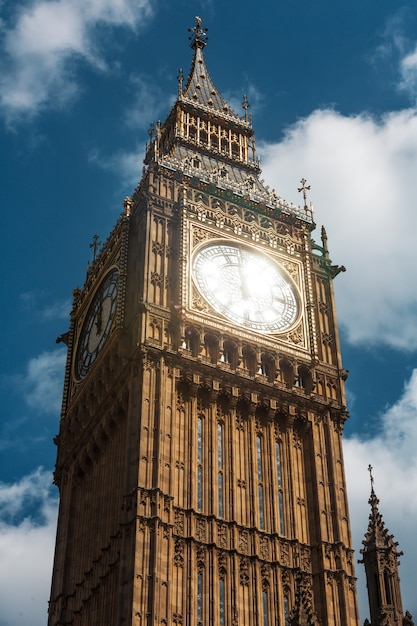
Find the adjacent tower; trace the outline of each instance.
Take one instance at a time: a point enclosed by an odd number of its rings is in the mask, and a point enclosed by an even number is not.
[[[378,508],[379,501],[374,491],[372,471],[372,467],[368,466],[371,478],[371,494],[369,500],[371,511],[369,518],[369,523],[361,551],[362,560],[358,562],[364,564],[367,583],[371,623],[367,619],[364,623],[373,626],[413,626],[412,617],[408,611],[403,615],[399,573],[399,558],[403,553],[397,550],[398,544],[390,534],[385,526]]]
[[[274,626],[278,624],[355,626],[359,623],[341,437],[347,415],[332,280],[341,269],[330,262],[324,228],[318,244],[310,237],[315,225],[306,201],[301,209],[284,201],[262,182],[246,97],[243,118],[236,114],[217,91],[202,56],[207,37],[198,17],[192,32],[193,63],[186,85],[180,73],[178,97],[165,123],[152,129],[142,178],[132,197],[125,200],[121,217],[88,272],[84,289],[74,291],[55,479],[60,491],[60,506],[49,616],[49,625],[123,625]]]

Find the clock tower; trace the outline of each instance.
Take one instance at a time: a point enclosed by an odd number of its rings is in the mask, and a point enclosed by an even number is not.
[[[203,57],[207,36],[198,17],[192,32],[193,63],[187,82],[178,78],[178,96],[164,124],[152,127],[141,181],[131,197],[126,199],[121,217],[89,269],[83,289],[74,293],[55,477],[61,495],[48,625],[195,625],[199,626],[358,625],[358,613],[341,437],[347,415],[332,280],[341,269],[330,262],[324,228],[318,244],[310,237],[315,225],[306,201],[301,209],[285,201],[261,181],[247,99],[242,118],[233,111],[213,84]]]

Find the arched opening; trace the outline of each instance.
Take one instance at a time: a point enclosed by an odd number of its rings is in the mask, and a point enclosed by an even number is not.
[[[283,358],[279,360],[279,365],[281,373],[282,379],[288,388],[290,388],[294,385],[295,381],[295,375],[293,363],[287,358]]]
[[[305,393],[309,395],[313,392],[314,384],[313,379],[311,371],[309,367],[305,365],[300,365],[298,369],[299,383],[301,388],[304,389]]]
[[[251,376],[254,376],[256,372],[256,367],[257,363],[256,354],[252,348],[248,346],[244,346],[242,353],[242,362],[241,366],[248,371]]]
[[[275,359],[269,354],[266,353],[261,355],[260,369],[260,373],[268,379],[268,382],[274,382],[276,375],[276,368]]]
[[[221,361],[225,363],[230,365],[231,369],[236,369],[239,363],[237,345],[233,342],[229,340],[225,340],[223,343],[223,350],[221,358]]]
[[[199,353],[200,349],[200,337],[198,332],[193,328],[189,327],[185,329],[185,332],[183,344],[183,348],[190,352],[192,356],[197,357]]]
[[[204,350],[205,354],[210,360],[213,364],[217,363],[219,356],[219,342],[216,336],[211,334],[207,334],[204,339]]]

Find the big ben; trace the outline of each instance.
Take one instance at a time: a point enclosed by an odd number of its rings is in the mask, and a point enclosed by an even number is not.
[[[178,96],[165,122],[151,127],[142,177],[131,198],[125,198],[122,215],[89,269],[83,289],[74,291],[64,390],[55,477],[61,495],[48,625],[166,625],[229,626],[322,625],[353,626],[359,623],[342,447],[343,424],[348,418],[332,283],[340,268],[331,264],[324,228],[318,244],[311,236],[316,224],[306,200],[301,208],[283,200],[263,182],[246,97],[240,117],[219,94],[208,72],[203,53],[208,37],[198,17],[190,38],[194,54],[189,78],[178,76]]]

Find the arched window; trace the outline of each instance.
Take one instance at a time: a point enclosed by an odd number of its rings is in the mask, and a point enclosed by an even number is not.
[[[392,604],[392,599],[391,590],[390,579],[387,571],[385,569],[384,574],[384,583],[385,591],[386,603],[388,604]]]
[[[299,383],[301,388],[303,388],[306,394],[310,395],[312,393],[314,386],[312,374],[310,368],[305,365],[300,365],[298,369]]]
[[[218,422],[217,433],[217,459],[218,481],[218,516],[223,518],[224,514],[223,500],[224,484],[223,459],[223,424],[220,422]]]
[[[251,376],[254,376],[256,372],[256,367],[257,363],[256,354],[254,350],[249,346],[245,346],[242,351],[243,362],[242,363],[242,367],[247,370]]]
[[[266,590],[264,590],[263,593],[263,626],[268,626],[269,622],[268,621],[268,594]]]
[[[231,341],[227,340],[223,342],[223,352],[222,354],[221,361],[230,365],[231,369],[236,369],[239,363],[237,345]]]
[[[217,337],[211,334],[207,334],[204,339],[204,348],[206,356],[208,357],[213,364],[217,363],[219,356],[219,343]]]
[[[199,571],[197,581],[197,619],[199,623],[201,623],[203,618],[203,573]]]
[[[257,469],[258,487],[259,509],[259,524],[261,529],[265,528],[264,500],[264,488],[263,479],[262,456],[262,439],[259,435],[256,437],[257,455]]]
[[[276,442],[276,469],[277,473],[278,495],[278,500],[279,522],[279,531],[281,535],[285,535],[285,529],[284,508],[283,487],[282,474],[281,451],[281,446],[280,442]]]
[[[267,378],[269,382],[274,382],[276,375],[276,367],[274,358],[268,354],[262,354],[261,359],[260,370],[261,368],[261,374]]]
[[[183,349],[185,349],[191,353],[194,357],[198,356],[200,348],[200,338],[199,333],[194,329],[189,327],[185,329],[183,345]]]
[[[202,416],[198,416],[197,423],[197,510],[202,511],[203,503],[203,420]]]
[[[224,626],[225,622],[225,583],[224,578],[220,578],[219,585],[219,622],[220,626]]]
[[[288,595],[284,595],[284,622],[285,626],[289,626],[290,622],[290,618],[289,603]]]
[[[290,388],[294,385],[295,381],[294,367],[292,363],[289,359],[283,358],[279,360],[279,364],[282,378],[287,387]]]

